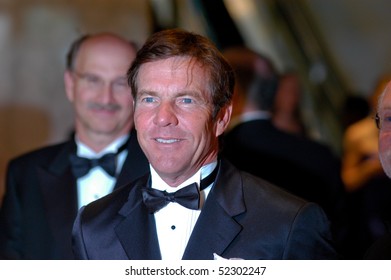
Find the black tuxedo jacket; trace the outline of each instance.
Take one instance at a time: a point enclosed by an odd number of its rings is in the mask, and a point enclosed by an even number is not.
[[[207,199],[184,252],[183,259],[212,260],[214,253],[226,258],[261,259],[335,259],[337,256],[332,244],[328,221],[322,209],[314,203],[309,203],[282,190],[256,177],[238,170],[227,161],[223,160],[214,185]],[[149,214],[143,202],[140,189],[146,186],[149,174],[119,189],[107,196],[88,205],[79,211],[73,230],[73,244],[76,259],[161,259],[155,224],[154,215]]]
[[[31,152],[11,161],[7,173],[7,187],[0,215],[0,257],[4,259],[74,259],[71,247],[71,235],[73,223],[78,210],[77,201],[76,179],[72,174],[69,161],[69,155],[76,150],[75,142],[71,141],[47,147]],[[115,188],[136,179],[149,171],[148,161],[139,146],[136,133],[132,131],[128,150],[128,154],[116,183]]]
[[[287,190],[292,193],[305,199],[319,204],[333,220],[344,212],[345,202],[345,192],[340,174],[341,166],[340,161],[327,146],[306,138],[287,133],[276,128],[270,120],[254,120],[241,123],[224,135],[223,142],[223,155],[239,169],[251,173]]]

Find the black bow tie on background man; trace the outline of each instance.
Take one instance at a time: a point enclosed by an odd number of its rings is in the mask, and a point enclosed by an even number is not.
[[[204,189],[214,182],[216,176],[218,171],[218,166],[216,166],[212,173],[208,175],[208,176],[201,180],[200,186],[200,190],[198,188],[197,183],[193,183],[175,192],[169,193],[165,191],[161,191],[150,187],[144,188],[142,190],[143,202],[147,207],[150,213],[154,213],[159,210],[166,206],[169,202],[175,202],[189,209],[198,210],[200,206],[200,191]]]
[[[80,157],[75,154],[71,154],[69,158],[70,160],[72,171],[75,177],[78,178],[82,177],[88,173],[91,169],[99,165],[106,173],[112,177],[115,177],[116,173],[117,161],[117,155],[123,151],[128,146],[129,140],[127,140],[117,151],[116,153],[108,153],[99,158],[87,159],[89,158]]]

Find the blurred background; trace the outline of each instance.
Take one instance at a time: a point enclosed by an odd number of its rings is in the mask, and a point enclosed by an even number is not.
[[[65,96],[63,81],[63,72],[65,68],[65,56],[71,41],[82,34],[104,31],[112,31],[142,44],[151,33],[166,28],[179,27],[205,35],[214,41],[221,48],[244,44],[270,57],[281,73],[292,71],[299,75],[301,86],[300,110],[307,130],[312,138],[330,146],[337,156],[341,154],[343,132],[345,128],[346,100],[353,96],[368,98],[374,91],[378,83],[391,73],[391,38],[389,34],[391,1],[381,0],[188,0],[0,0],[0,197],[3,189],[5,168],[9,159],[27,151],[52,143],[64,140],[72,132],[73,112]]]

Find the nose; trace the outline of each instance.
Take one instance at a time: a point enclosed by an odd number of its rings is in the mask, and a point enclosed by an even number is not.
[[[177,125],[178,123],[178,119],[176,114],[175,105],[170,102],[162,102],[157,108],[156,115],[155,113],[154,123],[159,126],[163,127],[173,125]]]
[[[101,103],[104,104],[108,104],[115,103],[114,100],[115,100],[114,96],[114,92],[111,85],[109,84],[104,84],[101,88],[100,90],[99,97]]]

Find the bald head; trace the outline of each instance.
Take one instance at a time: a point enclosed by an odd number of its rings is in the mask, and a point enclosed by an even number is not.
[[[68,71],[74,71],[80,51],[81,52],[89,51],[91,47],[102,50],[103,52],[108,51],[113,51],[117,50],[120,52],[119,55],[129,55],[129,61],[133,61],[135,57],[137,51],[137,47],[135,43],[127,40],[115,34],[111,33],[100,33],[93,35],[83,35],[73,42],[68,52],[66,59],[66,66]]]

